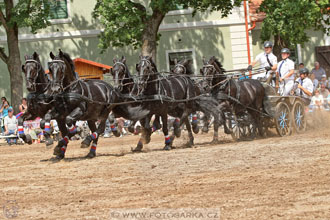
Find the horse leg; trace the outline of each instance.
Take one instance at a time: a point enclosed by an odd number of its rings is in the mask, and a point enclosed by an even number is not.
[[[110,127],[112,132],[115,137],[120,137],[121,134],[119,130],[117,129],[116,124],[115,118],[113,114],[109,114],[108,119],[110,123]]]
[[[160,120],[160,116],[159,115],[155,115],[155,120],[154,118],[152,129],[151,127],[152,130],[151,131],[152,133],[155,132],[155,131],[160,129],[161,127]]]
[[[141,152],[143,147],[143,144],[148,144],[150,141],[151,131],[150,126],[149,122],[150,124],[151,115],[148,115],[147,117],[140,120],[142,127],[142,134],[140,138],[136,147],[137,148],[132,149],[133,152]]]
[[[46,146],[54,145],[53,144],[53,139],[51,137],[52,130],[50,125],[51,115],[52,114],[46,114],[44,118],[40,122],[40,128],[43,129],[43,133],[45,138],[46,138]]]
[[[95,121],[93,120],[87,120],[88,126],[92,133],[91,135],[87,135],[84,140],[83,140],[81,144],[81,148],[88,148],[93,140],[95,140],[98,136],[97,132],[96,134],[97,129],[95,123]]]
[[[192,123],[191,123],[193,131],[195,134],[198,134],[199,130],[197,113],[195,112],[196,113],[192,114]]]
[[[174,135],[170,136],[168,130],[168,123],[167,112],[166,114],[162,114],[161,116],[163,125],[162,130],[163,128],[163,132],[165,139],[165,145],[163,149],[166,150],[171,150],[172,146],[172,144],[176,135]],[[177,120],[176,118],[175,120]],[[175,130],[174,133],[175,134]]]
[[[62,139],[59,141],[57,145],[54,149],[53,155],[57,156],[56,157],[56,159],[63,159],[65,156],[66,149],[70,139],[68,130],[67,129],[66,125],[64,121],[65,120],[57,120],[58,125],[59,129],[60,130],[62,135]]]
[[[181,130],[180,126],[183,124],[181,123],[179,118],[175,118],[175,120],[173,124],[174,132],[175,136],[179,138],[181,135]],[[163,125],[164,127],[164,124]]]
[[[204,113],[203,122],[202,134],[203,133],[208,133],[209,129],[208,130],[209,125],[209,121],[210,115],[209,113]]]
[[[186,116],[182,119],[180,119],[184,122],[186,126],[186,128],[188,132],[189,140],[187,144],[187,147],[192,147],[194,144],[194,138],[192,132],[191,126],[189,120],[187,116]]]
[[[32,120],[36,118],[34,117],[28,112],[24,113],[18,120],[18,132],[19,136],[24,142],[30,144],[28,145],[32,144],[32,139],[30,135],[24,133],[24,129],[23,124],[25,120]]]
[[[95,133],[94,131],[92,135],[91,135],[93,139],[93,142],[89,152],[86,157],[91,158],[95,157],[96,155],[96,149],[99,136],[99,135],[103,133],[105,129],[106,120],[102,120],[97,129]],[[95,126],[95,123],[94,124]]]

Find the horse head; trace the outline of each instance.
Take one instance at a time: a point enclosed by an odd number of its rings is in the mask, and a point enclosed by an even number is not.
[[[206,61],[204,57],[203,60],[203,66],[200,72],[204,77],[204,81],[203,79],[204,84],[203,87],[209,87],[213,86],[226,78],[226,77],[224,74],[224,68],[223,70],[221,63],[214,57],[216,56],[212,56],[209,60],[210,61]]]
[[[22,70],[24,73],[26,80],[26,87],[29,92],[37,92],[38,83],[43,84],[41,83],[46,83],[46,81],[38,80],[40,81],[36,80],[40,77],[44,77],[44,71],[41,64],[39,57],[39,56],[35,51],[32,56],[26,55],[25,58],[25,63],[26,64],[22,65]],[[42,85],[40,86],[44,86],[46,85]]]
[[[149,80],[154,78],[156,73],[157,73],[157,69],[153,61],[152,62],[152,57],[148,56],[140,56],[140,60],[138,64],[136,64],[136,69],[138,77],[138,84],[144,88],[146,87]]]
[[[50,52],[50,56],[52,60],[52,61],[48,62],[49,70],[49,72],[51,76],[52,81],[51,86],[51,91],[54,93],[58,93],[62,91],[63,91],[66,86],[70,85],[70,83],[76,79],[75,72],[75,70],[73,62],[68,54],[64,53],[60,50],[59,49],[59,54],[55,56],[52,52]]]
[[[113,78],[114,82],[114,86],[121,91],[122,90],[124,85],[123,83],[124,79],[129,77],[129,74],[128,69],[126,63],[126,59],[123,55],[122,58],[117,61],[117,60],[115,57],[113,60],[114,65],[113,66],[110,70],[110,72]]]
[[[189,75],[193,74],[193,71],[191,69],[192,60],[184,59],[179,61],[178,63],[176,59],[175,60],[175,65],[172,71],[174,73],[180,75],[185,74]]]

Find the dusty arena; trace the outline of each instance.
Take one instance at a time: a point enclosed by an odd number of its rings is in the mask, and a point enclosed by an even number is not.
[[[230,136],[222,135],[220,144],[209,144],[212,139],[211,134],[200,134],[195,136],[195,146],[191,148],[184,148],[186,134],[175,142],[176,149],[169,151],[162,150],[164,139],[162,134],[153,134],[151,143],[145,148],[143,153],[131,153],[131,148],[134,147],[139,137],[130,135],[120,138],[100,138],[96,159],[86,159],[87,149],[80,149],[80,141],[70,141],[65,160],[57,162],[52,159],[52,149],[47,149],[44,144],[8,146],[4,144],[1,147],[1,179],[0,183],[1,193],[0,203],[2,208],[1,219],[11,218],[24,219],[110,219],[110,210],[116,208],[220,208],[221,214],[219,219],[330,219],[330,129],[313,129],[303,134],[280,138],[275,133],[271,138],[234,143]]]

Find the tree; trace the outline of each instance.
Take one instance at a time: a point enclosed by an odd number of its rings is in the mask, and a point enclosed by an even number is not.
[[[30,27],[32,33],[36,33],[36,30],[43,28],[50,24],[47,19],[49,11],[49,7],[48,4],[44,4],[44,0],[19,0],[18,2],[13,0],[4,0],[3,4],[0,5],[0,25],[2,25],[6,33],[7,37],[7,43],[8,53],[6,53],[4,47],[0,47],[0,57],[2,61],[6,63],[10,75],[11,97],[11,104],[17,112],[23,93],[23,79],[21,71],[21,63],[20,56],[19,43],[18,38],[19,28],[24,27]]]
[[[329,14],[329,0],[292,0],[288,1],[278,0],[264,0],[260,6],[259,11],[264,12],[266,16],[262,23],[261,34],[261,40],[269,40],[274,35],[274,53],[279,56],[281,48],[285,47],[293,49],[297,43],[304,46],[304,43],[308,42],[309,38],[305,31],[308,29],[321,30],[326,33],[330,34],[329,26],[326,29],[326,25],[330,24],[330,16],[326,16]]]
[[[226,0],[154,0],[144,1],[122,0],[97,0],[93,13],[94,18],[98,18],[104,27],[104,31],[101,33],[99,46],[103,52],[109,47],[122,47],[126,45],[132,45],[135,49],[140,48],[142,49],[142,55],[151,55],[155,61],[156,56],[157,42],[161,36],[158,34],[159,27],[165,16],[170,10],[176,10],[178,5],[182,6],[184,8],[190,7],[194,9],[193,16],[196,11],[214,10],[222,12],[222,16],[224,17],[228,15],[234,6],[239,6],[242,0],[236,0],[232,1]]]

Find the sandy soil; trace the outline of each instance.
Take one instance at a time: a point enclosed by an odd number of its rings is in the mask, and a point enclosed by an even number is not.
[[[152,140],[143,153],[131,153],[130,149],[135,146],[139,136],[128,136],[121,138],[101,139],[97,150],[97,157],[93,159],[85,159],[88,149],[80,149],[80,141],[70,142],[65,159],[59,162],[51,161],[52,149],[48,149],[42,144],[14,146],[0,146],[0,167],[1,171],[0,186],[1,193],[0,200],[0,219],[11,217],[18,219],[109,219],[110,208],[182,208],[186,207],[195,208],[207,207],[221,209],[221,219],[330,219],[330,129],[309,131],[304,134],[281,138],[276,136],[270,138],[234,143],[229,136],[222,135],[223,143],[215,145],[210,144],[212,134],[195,135],[195,148],[182,148],[185,141],[185,135],[174,143],[177,149],[169,151],[162,151],[164,140],[162,135],[156,134],[152,136]]]

